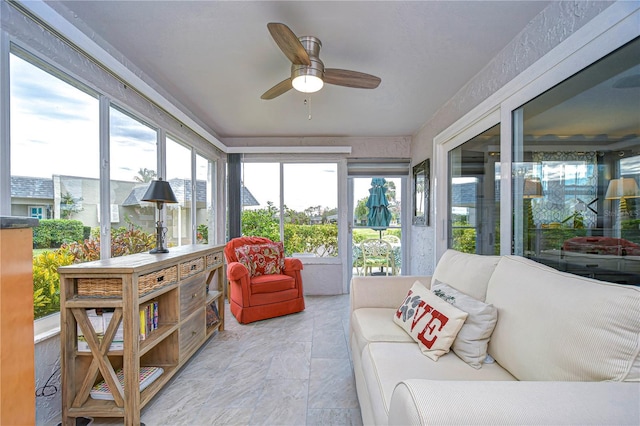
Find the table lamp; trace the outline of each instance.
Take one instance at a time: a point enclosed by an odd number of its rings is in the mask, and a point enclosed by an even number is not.
[[[628,215],[627,198],[636,198],[640,197],[640,190],[635,179],[622,177],[610,180],[606,193],[605,198],[610,200],[617,199],[619,200],[619,208],[618,217],[621,218]]]
[[[151,182],[149,187],[143,197],[141,201],[155,202],[158,210],[158,219],[156,223],[156,247],[149,252],[150,254],[164,253],[168,253],[169,251],[165,246],[164,238],[166,233],[166,229],[163,225],[162,220],[162,211],[164,203],[177,203],[178,201],[169,183],[160,178]]]

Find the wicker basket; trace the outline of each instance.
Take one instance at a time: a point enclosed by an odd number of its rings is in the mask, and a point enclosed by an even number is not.
[[[194,275],[204,270],[204,259],[201,257],[187,262],[180,263],[180,275],[181,279]]]
[[[176,265],[146,275],[141,275],[138,279],[138,293],[141,295],[173,283],[177,282],[178,278],[177,269]]]
[[[117,297],[122,297],[122,280],[119,278],[79,278],[77,281],[77,295],[83,297],[96,297],[100,298]]]
[[[215,267],[223,262],[223,259],[222,252],[218,252],[216,253],[212,253],[206,256],[206,267],[209,268]]]
[[[79,278],[77,281],[77,295],[83,297],[110,298],[118,298],[122,297],[122,280],[119,278]],[[173,266],[145,275],[141,275],[138,279],[138,295],[141,296],[159,288],[166,286],[177,281],[177,267]]]

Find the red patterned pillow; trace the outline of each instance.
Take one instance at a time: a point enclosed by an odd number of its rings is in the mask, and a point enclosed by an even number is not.
[[[246,266],[251,276],[257,276],[273,274],[281,274],[284,268],[284,247],[282,242],[274,242],[255,245],[246,245],[236,248],[235,251],[238,261]]]

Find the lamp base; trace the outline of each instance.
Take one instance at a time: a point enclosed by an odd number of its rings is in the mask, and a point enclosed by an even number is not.
[[[166,231],[166,228],[163,227],[161,219],[156,222],[156,247],[149,252],[150,254],[154,254],[169,253],[169,250],[165,247],[165,243],[164,239]]]
[[[149,251],[150,254],[154,254],[169,253],[169,250],[165,248],[156,248]]]

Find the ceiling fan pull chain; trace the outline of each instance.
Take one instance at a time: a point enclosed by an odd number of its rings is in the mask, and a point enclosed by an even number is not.
[[[304,100],[305,105],[307,105],[308,109],[308,120],[310,120],[312,119],[311,108],[311,96],[308,97],[308,98]]]

